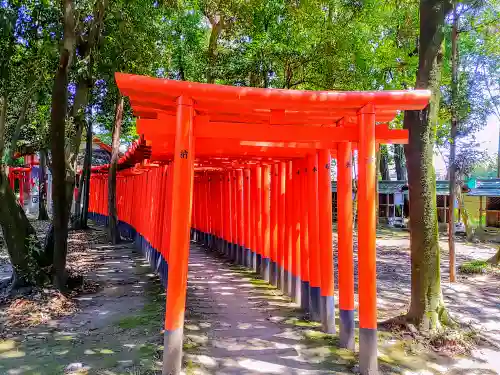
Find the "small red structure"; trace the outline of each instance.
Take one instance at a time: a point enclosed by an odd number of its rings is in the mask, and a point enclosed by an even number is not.
[[[8,177],[11,188],[14,192],[15,185],[15,181],[18,180],[19,192],[19,202],[22,208],[24,205],[24,196],[25,190],[29,196],[30,190],[34,183],[32,180],[31,175],[33,167],[39,165],[39,162],[37,156],[33,154],[24,155],[24,167],[9,167]],[[22,156],[18,154],[15,154],[15,159]]]
[[[129,96],[134,113],[137,117],[137,131],[144,137],[150,150],[148,159],[118,173],[118,214],[124,233],[135,237],[166,285],[164,374],[177,374],[180,370],[190,236],[210,249],[217,249],[238,263],[255,269],[267,280],[280,288],[322,323],[325,332],[335,333],[335,319],[330,172],[331,157],[337,157],[338,179],[338,252],[340,341],[343,347],[354,349],[354,288],[352,190],[352,149],[358,149],[359,186],[358,191],[358,269],[360,369],[363,374],[377,373],[377,337],[375,229],[376,179],[375,150],[378,143],[406,143],[408,138],[407,131],[391,129],[384,123],[392,120],[399,110],[425,108],[431,94],[427,91],[327,92],[248,88],[175,81],[117,73],[116,80],[122,95]],[[91,210],[100,221],[107,214],[106,180],[103,168],[93,172]],[[137,147],[128,154],[137,163]]]

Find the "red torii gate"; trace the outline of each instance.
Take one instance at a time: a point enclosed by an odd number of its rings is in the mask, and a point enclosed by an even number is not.
[[[364,374],[377,373],[377,343],[375,231],[376,177],[375,152],[377,143],[406,143],[408,138],[407,130],[396,130],[375,123],[391,121],[399,110],[423,109],[430,98],[430,91],[332,92],[250,88],[176,81],[117,73],[116,80],[122,95],[129,96],[134,113],[138,118],[136,130],[149,141],[152,162],[169,162],[171,171],[166,189],[159,185],[160,197],[169,197],[172,220],[168,220],[168,276],[165,324],[164,374],[176,374],[180,372],[191,220],[195,239],[209,246],[221,248],[236,261],[260,271],[267,280],[280,287],[304,307],[308,307],[314,317],[321,318],[325,332],[334,333],[332,226],[331,219],[330,156],[335,155],[338,162],[338,235],[340,338],[342,347],[354,349],[354,299],[352,191],[352,149],[358,149],[359,180],[358,185],[358,222],[360,371]]]

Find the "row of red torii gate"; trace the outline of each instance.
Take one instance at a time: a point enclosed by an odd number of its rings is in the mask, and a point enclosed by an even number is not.
[[[360,371],[364,374],[377,374],[376,229],[376,147],[382,143],[407,143],[407,130],[392,129],[387,125],[400,110],[419,110],[428,105],[429,91],[328,92],[249,88],[175,81],[120,73],[115,76],[120,91],[130,99],[140,138],[120,161],[117,183],[117,207],[122,235],[134,238],[166,286],[163,374],[179,374],[181,366],[189,248],[190,240],[224,253],[235,262],[255,270],[266,280],[279,288],[322,324],[324,332],[336,334],[335,307],[338,303],[340,346],[355,350],[355,290],[353,250],[352,152],[357,149],[358,171],[358,221],[357,225],[359,346]],[[90,211],[95,220],[106,223],[107,211],[107,174],[110,166],[105,165],[92,170]],[[338,200],[338,252],[334,254],[332,243],[331,158],[337,158]],[[338,256],[338,302],[334,301],[334,255]]]

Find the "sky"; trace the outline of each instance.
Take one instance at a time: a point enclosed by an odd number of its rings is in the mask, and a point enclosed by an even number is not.
[[[493,114],[488,117],[486,126],[481,130],[475,134],[477,142],[487,151],[489,155],[495,156],[498,152],[499,134],[499,128],[500,124],[498,118]],[[437,175],[440,176],[446,175],[446,170],[445,163],[441,155],[434,155],[434,163]]]

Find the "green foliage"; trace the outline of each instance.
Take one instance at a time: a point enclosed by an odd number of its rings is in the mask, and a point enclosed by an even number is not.
[[[479,274],[487,272],[485,271],[491,266],[485,261],[479,260],[475,260],[473,261],[465,262],[459,266],[459,270],[461,273],[470,274]]]
[[[59,21],[59,8],[46,1],[29,1],[4,1],[0,9],[0,95],[7,96],[8,106],[6,132],[6,146],[12,148],[11,142],[17,126],[21,126],[20,137],[22,141],[17,143],[17,148],[28,146],[38,148],[42,144],[46,143],[46,133],[50,104],[50,93],[54,70],[57,63],[57,45],[61,32]],[[25,114],[24,122],[20,123],[19,118],[24,110]]]
[[[457,97],[452,104],[451,49],[451,25],[447,27],[441,86],[442,96],[436,140],[438,146],[448,150],[450,142],[451,112],[454,107],[456,111],[458,123],[457,146],[457,167],[460,174],[467,175],[466,171],[460,169],[461,164],[469,166],[469,171],[474,168],[474,164],[482,162],[487,155],[482,150],[482,146],[475,143],[474,134],[486,125],[487,117],[494,113],[500,121],[500,32],[497,27],[500,14],[500,4],[498,0],[484,2],[463,2],[458,9],[459,22],[458,45],[459,56]],[[471,154],[470,149],[476,150]]]
[[[246,86],[285,88],[349,90],[374,89],[404,89],[414,87],[418,60],[418,1],[410,0],[381,2],[374,0],[355,2],[340,0],[317,1],[251,0],[179,0],[158,2],[151,0],[118,0],[108,2],[98,46],[93,50],[92,88],[86,116],[105,137],[112,128],[117,91],[113,76],[117,71],[204,82],[211,79],[218,83]],[[7,147],[12,137],[23,104],[28,97],[29,103],[26,118],[20,133],[18,147],[33,150],[46,147],[53,76],[57,62],[59,43],[62,34],[61,11],[57,3],[37,0],[8,0],[0,5],[0,93],[9,93]],[[499,112],[500,35],[496,24],[500,10],[498,0],[486,2],[464,2],[460,9],[460,32],[459,41],[460,59],[459,89],[460,137],[466,139],[484,125],[486,116]],[[446,41],[442,89],[443,95],[438,132],[438,145],[447,148],[450,119],[450,37]],[[88,38],[96,0],[77,1],[78,37]],[[85,73],[90,61],[85,55],[84,44],[80,43],[70,77],[70,101],[73,101],[75,82]],[[127,102],[123,128],[124,145],[135,138],[134,122]],[[403,115],[399,115],[391,126],[400,128]]]
[[[497,178],[497,161],[492,159],[488,154],[481,162],[475,164],[474,169],[470,172],[470,177],[475,178]]]

